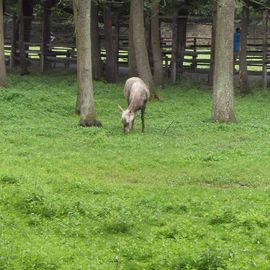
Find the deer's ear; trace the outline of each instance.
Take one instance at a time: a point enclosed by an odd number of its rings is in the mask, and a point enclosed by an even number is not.
[[[119,104],[118,106],[119,112],[123,112],[124,110]]]

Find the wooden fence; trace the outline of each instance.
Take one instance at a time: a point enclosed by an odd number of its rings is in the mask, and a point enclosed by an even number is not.
[[[42,43],[37,43],[25,42],[27,60],[33,64],[38,64],[42,73],[45,69],[45,63],[51,67],[62,65],[63,67],[68,68],[75,64],[77,56],[75,44],[69,43],[53,43],[49,44],[49,51],[45,54],[42,50]],[[208,72],[210,67],[211,56],[211,38],[195,37],[188,37],[186,43],[186,47],[184,61],[184,70],[191,72]],[[262,42],[262,38],[249,38],[247,48],[247,64],[249,73],[255,73],[259,74],[262,72],[263,64]],[[165,71],[169,76],[170,70],[172,47],[172,39],[162,39],[161,41],[163,62]],[[127,66],[128,60],[128,41],[126,37],[120,37],[119,40],[118,63],[120,67]],[[12,68],[12,63],[17,60],[19,60],[19,49],[16,49],[16,54],[12,53],[12,47],[10,43],[6,41],[5,48],[6,61]],[[106,52],[104,48],[101,51],[101,56],[104,63],[106,58]],[[269,59],[270,51],[270,46],[268,46],[267,55]],[[238,59],[235,64],[238,65]],[[267,60],[266,66],[267,65],[269,61]]]
[[[27,57],[27,61],[33,64],[38,64],[41,72],[45,71],[45,67],[51,67],[62,66],[66,68],[74,67],[77,59],[77,54],[75,44],[75,39],[74,26],[71,22],[55,21],[51,22],[51,29],[57,38],[49,44],[42,43],[42,22],[35,19],[32,23],[28,23],[29,36],[28,39],[32,42],[24,42],[22,48],[25,48],[25,53]],[[186,38],[186,48],[184,58],[184,71],[194,72],[209,72],[211,59],[211,38],[207,37],[191,37]],[[267,46],[267,61],[263,61],[263,38],[248,38],[247,55],[248,73],[261,73],[265,65],[268,69],[270,46]],[[20,45],[14,46],[17,27],[13,17],[5,17],[5,51],[7,63],[13,68],[15,63],[20,60]],[[118,67],[127,67],[128,59],[128,50],[127,27],[124,32],[119,32],[118,49]],[[163,64],[165,73],[169,76],[171,68],[172,48],[172,38],[165,38],[165,34],[161,40]],[[101,57],[104,63],[107,55],[104,46],[104,38],[102,30],[100,34],[102,48],[101,51]],[[24,17],[25,21],[33,18]],[[171,17],[167,19],[171,22]],[[236,60],[236,65],[239,63]]]

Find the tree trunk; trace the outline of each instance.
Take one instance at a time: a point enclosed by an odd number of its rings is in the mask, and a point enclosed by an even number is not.
[[[149,87],[151,99],[159,99],[155,91],[153,78],[150,67],[148,54],[145,40],[144,17],[144,11],[143,0],[131,0],[131,8],[134,15],[136,14],[136,17],[132,15],[133,23],[132,21],[133,27],[133,39],[135,51],[136,64],[138,71],[139,76],[146,84]]]
[[[96,119],[96,114],[94,104],[94,100],[92,78],[91,48],[91,29],[90,25],[91,9],[91,5],[90,1],[86,0],[74,0],[74,11],[76,32],[77,56],[77,74],[78,92],[77,99],[76,110],[80,112],[80,126],[96,126],[100,127],[101,123]]]
[[[5,87],[7,86],[6,73],[5,59],[4,48],[4,27],[3,10],[3,0],[0,0],[0,87]]]
[[[106,57],[105,76],[107,81],[111,83],[115,83],[117,81],[118,67],[118,53],[116,50],[115,34],[115,30],[113,28],[113,17],[111,4],[106,4],[104,10],[104,33],[105,37]]]
[[[184,7],[179,10],[178,15],[180,17],[178,21],[178,33],[179,41],[178,46],[179,46],[177,50],[179,52],[178,65],[179,69],[179,73],[180,77],[182,77],[184,69],[184,60],[186,45],[187,24],[188,16],[188,9]]]
[[[23,13],[24,15],[27,19],[24,20],[24,34],[25,42],[30,42],[31,33],[32,27],[32,22],[33,10],[34,4],[33,0],[23,0]],[[49,2],[51,1],[46,0]]]
[[[113,25],[113,41],[115,62],[116,68],[115,66],[116,74],[116,81],[118,77],[118,70],[119,66],[118,64],[119,58],[118,60],[119,54],[119,36],[120,28],[119,19],[120,13],[118,11],[114,11],[114,13],[113,18],[114,16]]]
[[[176,82],[177,78],[177,68],[178,64],[179,54],[178,47],[179,49],[179,44],[178,27],[179,29],[178,20],[178,11],[175,11],[173,18],[172,25],[172,49],[171,68],[171,80],[174,84]]]
[[[263,72],[263,78],[262,83],[263,89],[267,89],[267,43],[268,23],[268,18],[269,14],[268,9],[264,9],[262,12],[262,24],[263,42],[262,46],[263,62],[263,69],[262,74]]]
[[[214,81],[213,92],[213,96],[212,121],[230,122],[234,122],[236,120],[234,112],[234,99],[233,76],[233,42],[234,22],[235,0],[217,0],[217,14],[216,37],[216,45]]]
[[[245,96],[245,95],[249,94],[248,76],[247,67],[247,37],[248,33],[249,17],[249,0],[245,0],[243,6],[242,12],[241,31],[241,38],[240,43],[241,49],[240,47],[239,67],[239,72],[240,88],[240,92],[241,96]]]
[[[151,23],[150,14],[148,12],[144,12],[144,22],[145,36],[145,40],[148,56],[150,67],[152,73],[153,75],[153,59],[151,35]]]
[[[128,40],[128,73],[129,77],[137,77],[138,75],[138,73],[136,65],[135,51],[133,39],[133,23],[132,25],[133,17],[133,11],[134,10],[130,9],[129,24],[129,30],[128,35],[129,33]]]
[[[160,43],[160,37],[159,10],[159,2],[154,1],[152,0],[151,5],[151,9],[152,13],[151,16],[151,40],[153,59],[154,79],[155,84],[158,86],[162,86],[163,84],[163,70],[162,57],[162,53]]]
[[[28,74],[27,64],[25,42],[25,28],[24,11],[23,0],[19,0],[19,41],[20,59],[20,74],[23,75]]]
[[[215,45],[216,27],[216,14],[217,10],[216,2],[214,2],[213,5],[213,14],[212,23],[211,40],[211,52],[210,67],[208,79],[208,85],[214,86],[213,85],[214,72],[215,66]]]
[[[42,72],[47,68],[46,57],[47,56],[49,51],[50,35],[50,20],[51,10],[52,4],[48,1],[43,3],[43,7],[42,26],[42,43],[41,48],[42,52],[41,57],[41,72]]]
[[[91,1],[91,34],[92,54],[92,64],[93,68],[92,73],[93,71],[93,79],[96,80],[101,80],[102,74],[102,68],[101,53],[100,38],[99,34],[98,17],[98,5],[93,2],[95,1]]]
[[[18,43],[17,45],[18,35],[18,21],[16,12],[14,12],[12,22],[12,31],[11,52],[10,67],[13,68],[14,68],[17,62],[16,59],[17,55],[16,50],[17,52]]]

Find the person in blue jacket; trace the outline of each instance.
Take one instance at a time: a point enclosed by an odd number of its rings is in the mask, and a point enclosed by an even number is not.
[[[234,35],[233,43],[234,57],[234,64],[239,56],[240,50],[240,37],[241,39],[240,33],[240,29],[241,28],[237,27],[235,32]]]

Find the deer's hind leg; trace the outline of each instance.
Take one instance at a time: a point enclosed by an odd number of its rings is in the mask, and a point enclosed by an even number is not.
[[[142,132],[144,132],[145,127],[145,123],[144,118],[145,107],[141,109],[141,114],[142,128]]]

